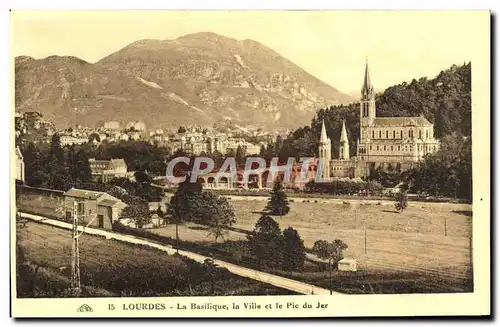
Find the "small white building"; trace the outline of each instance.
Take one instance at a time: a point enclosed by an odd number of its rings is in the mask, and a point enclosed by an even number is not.
[[[352,258],[344,258],[338,262],[338,270],[341,271],[357,271],[357,263],[356,259]]]
[[[15,151],[16,161],[16,180],[24,181],[25,179],[25,168],[24,159],[19,147],[16,147]]]

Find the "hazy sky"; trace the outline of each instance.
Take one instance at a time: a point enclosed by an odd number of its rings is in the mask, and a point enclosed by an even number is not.
[[[372,81],[376,89],[382,89],[391,85],[423,76],[435,76],[441,69],[473,60],[475,31],[469,27],[477,16],[489,13],[485,12],[436,11],[432,12],[370,11],[172,11],[122,11],[102,12],[11,12],[12,32],[12,51],[14,56],[27,55],[37,58],[42,58],[52,55],[72,55],[90,62],[94,62],[138,39],[173,39],[189,33],[209,31],[238,39],[253,39],[268,46],[322,80],[346,93],[358,92],[361,87],[365,60],[368,56]]]

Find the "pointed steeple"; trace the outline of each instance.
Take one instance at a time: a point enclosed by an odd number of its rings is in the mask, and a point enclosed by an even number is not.
[[[366,58],[365,72],[363,84],[361,92],[363,98],[370,98],[374,96],[374,88],[371,82],[370,77],[368,65],[368,61]]]
[[[345,141],[343,142],[348,142],[347,134],[345,124],[345,120],[343,120],[342,130],[341,133],[340,140],[341,142]]]
[[[328,137],[327,137],[325,125],[324,120],[322,122],[322,126],[320,138],[320,143],[327,143],[328,141]]]

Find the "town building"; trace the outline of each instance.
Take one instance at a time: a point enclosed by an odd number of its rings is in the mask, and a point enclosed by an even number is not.
[[[73,214],[76,208],[77,217],[79,224],[84,226],[102,228],[111,230],[114,222],[116,222],[120,217],[122,211],[127,205],[119,199],[107,194],[108,193],[72,188],[64,193],[64,204],[65,216],[67,221],[73,221]]]
[[[94,158],[90,158],[89,163],[92,179],[97,182],[105,183],[110,181],[116,178],[125,178],[129,176],[128,169],[127,165],[124,159],[98,160]]]
[[[60,140],[61,146],[64,146],[79,145],[87,143],[89,140],[87,136],[85,135],[64,134],[63,134],[60,135]]]
[[[103,124],[103,128],[107,130],[120,130],[120,123],[116,121],[108,121]]]
[[[16,163],[16,180],[25,181],[25,168],[24,159],[19,147],[16,147],[15,151]]]
[[[335,177],[347,177],[352,178],[368,176],[372,170],[380,166],[392,165],[407,169],[423,159],[426,154],[433,153],[439,149],[439,141],[434,138],[434,125],[423,116],[415,117],[376,117],[375,91],[369,75],[368,63],[366,63],[363,85],[361,90],[360,113],[360,137],[357,141],[357,153],[356,157],[350,157],[349,148],[349,141],[344,121],[339,142],[339,153],[337,159],[331,159],[331,141],[328,137],[324,122],[323,121],[318,152],[322,163],[321,172],[323,179],[327,179]]]

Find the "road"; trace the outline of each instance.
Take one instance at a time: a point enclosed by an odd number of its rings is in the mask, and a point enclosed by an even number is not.
[[[319,287],[298,281],[263,272],[215,259],[214,262],[220,267],[226,268],[233,274],[251,279],[302,294],[329,295],[330,291]],[[133,236],[113,232],[105,230],[90,228],[85,228],[85,234],[104,236],[108,239],[113,239],[129,243],[146,245],[160,250],[172,255],[176,253],[176,249],[169,245],[160,244]],[[20,212],[21,217],[42,223],[71,230],[72,224],[48,218],[42,216],[29,214]],[[179,254],[202,264],[208,257],[189,251],[179,250]],[[333,292],[334,295],[346,295],[342,293]],[[83,231],[83,226],[79,226],[79,230]]]

